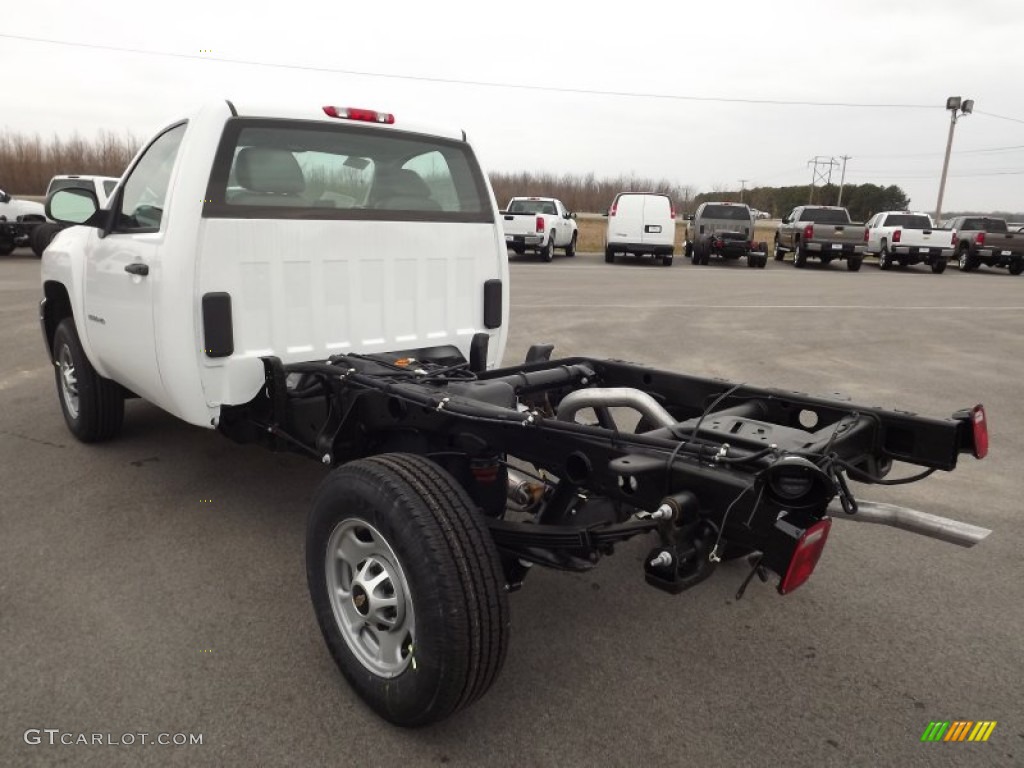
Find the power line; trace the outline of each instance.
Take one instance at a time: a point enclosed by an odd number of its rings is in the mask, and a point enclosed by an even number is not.
[[[1019,123],[1024,124],[1024,119],[1017,118],[1000,115],[992,113],[974,110],[974,114],[978,114],[998,119]]]
[[[443,84],[450,84],[574,94],[684,101],[795,106],[891,109],[919,109],[936,110],[944,107],[927,104],[907,104],[805,101],[799,100],[702,96],[646,92],[622,91],[535,85],[498,81],[471,80],[415,75],[396,74],[318,66],[265,62],[205,55],[146,50],[135,48],[59,40],[7,34],[0,34],[0,38],[27,42],[125,53],[283,69]]]
[[[1011,145],[1007,146],[983,148],[964,150],[956,150],[951,153],[955,155],[966,154],[1013,152],[1024,151],[1024,145]],[[871,159],[894,158],[925,157],[931,157],[940,156],[944,154],[943,152],[928,152],[926,153],[901,153],[861,155],[859,157]]]

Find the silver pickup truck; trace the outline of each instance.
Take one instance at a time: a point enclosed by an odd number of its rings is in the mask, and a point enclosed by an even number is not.
[[[799,268],[805,267],[808,256],[818,257],[825,266],[835,259],[846,259],[848,271],[858,271],[861,267],[866,245],[866,230],[863,224],[852,222],[847,210],[841,207],[808,205],[795,207],[792,212],[782,220],[775,237],[775,261],[783,261],[787,252],[793,252],[795,266]]]
[[[949,223],[949,227],[952,231],[951,243],[956,250],[955,254],[961,271],[967,272],[975,270],[981,265],[1007,268],[1011,275],[1020,275],[1024,270],[1024,231],[1012,232],[1004,219],[979,216],[963,216],[952,219]]]

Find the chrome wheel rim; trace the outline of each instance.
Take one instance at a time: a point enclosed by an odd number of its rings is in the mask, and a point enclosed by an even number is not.
[[[79,411],[79,393],[76,369],[71,351],[68,345],[64,344],[59,353],[57,363],[60,378],[62,398],[70,416],[74,419],[78,419]]]
[[[325,565],[328,593],[336,624],[350,650],[367,670],[380,677],[392,678],[402,673],[409,665],[413,657],[415,621],[412,599],[407,580],[396,555],[382,534],[363,520],[349,517],[335,527],[328,540]]]

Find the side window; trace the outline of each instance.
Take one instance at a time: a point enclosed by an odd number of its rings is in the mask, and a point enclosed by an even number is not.
[[[124,183],[116,230],[120,232],[156,231],[160,228],[171,175],[186,126],[182,123],[160,135],[146,150]]]

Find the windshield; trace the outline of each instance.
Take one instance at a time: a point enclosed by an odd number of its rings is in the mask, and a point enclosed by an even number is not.
[[[342,124],[336,125],[308,122],[259,119],[234,119],[227,125],[210,182],[204,216],[228,218],[287,218],[493,222],[493,213],[483,177],[471,151],[466,143],[413,134]]]
[[[932,229],[932,224],[928,216],[924,215],[904,214],[894,214],[886,217],[885,226],[897,226],[912,229]]]
[[[847,224],[851,222],[848,214],[845,209],[817,208],[805,208],[800,216],[799,221],[823,224]]]
[[[724,205],[706,205],[701,214],[701,218],[710,219],[717,219],[741,221],[749,221],[751,217],[750,211],[746,206],[732,205],[728,206]]]
[[[514,200],[508,208],[508,213],[549,214],[554,215],[556,212],[555,204],[550,201],[522,200]]]

